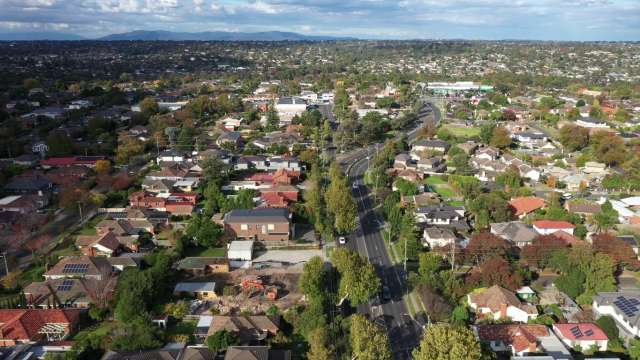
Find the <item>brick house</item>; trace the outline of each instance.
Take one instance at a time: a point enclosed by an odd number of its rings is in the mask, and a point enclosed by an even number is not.
[[[292,237],[293,229],[291,221],[291,215],[287,208],[258,208],[249,210],[241,209],[235,209],[230,211],[223,217],[222,221],[226,234],[231,237],[235,238],[265,241],[287,241]]]

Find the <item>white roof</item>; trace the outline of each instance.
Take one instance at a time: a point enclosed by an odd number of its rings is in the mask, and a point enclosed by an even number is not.
[[[524,286],[517,290],[517,293],[524,294],[535,294],[535,290],[534,292],[529,286]]]
[[[215,291],[215,282],[181,282],[176,285],[173,292],[211,292]]]
[[[6,205],[10,204],[21,197],[20,195],[15,195],[13,196],[8,196],[1,199],[0,200],[0,205]]]
[[[198,321],[197,326],[199,328],[209,328],[212,322],[213,318],[213,316],[209,315],[201,315]]]
[[[239,251],[237,252],[247,251],[252,252],[253,248],[254,241],[232,241],[229,245],[228,251],[232,252]]]
[[[622,199],[621,200],[622,202],[629,206],[640,206],[640,196],[632,196],[634,197],[630,197]]]

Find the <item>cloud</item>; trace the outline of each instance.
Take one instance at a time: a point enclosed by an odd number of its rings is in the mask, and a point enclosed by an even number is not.
[[[143,29],[169,29],[179,31],[197,31],[234,29],[240,31],[298,31],[307,33],[387,38],[481,38],[490,39],[513,38],[573,40],[640,40],[640,1],[636,0],[404,0],[397,1],[385,0],[0,0],[0,21],[5,29],[32,28],[46,24],[67,24],[65,30],[87,36],[101,36],[109,33]]]

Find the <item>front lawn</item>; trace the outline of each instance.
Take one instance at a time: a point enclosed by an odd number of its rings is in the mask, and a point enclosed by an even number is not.
[[[425,184],[432,185],[440,185],[448,183],[441,177],[439,176],[429,176],[424,180]]]
[[[470,137],[479,136],[480,134],[480,129],[481,128],[472,126],[468,127],[449,126],[445,128],[451,132],[451,133],[457,137],[470,138]]]

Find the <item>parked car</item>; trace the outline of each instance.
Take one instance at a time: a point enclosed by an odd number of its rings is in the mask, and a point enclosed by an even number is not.
[[[346,237],[342,236],[341,236],[338,239],[338,243],[341,245],[347,244],[345,243],[347,242]]]

